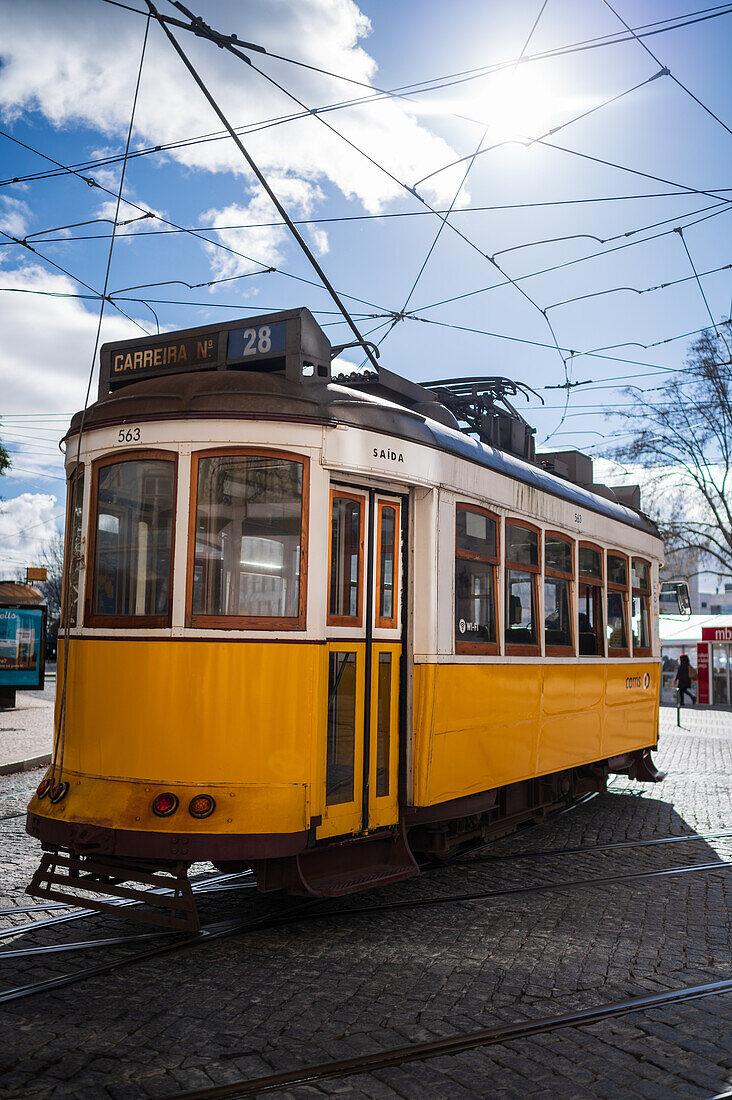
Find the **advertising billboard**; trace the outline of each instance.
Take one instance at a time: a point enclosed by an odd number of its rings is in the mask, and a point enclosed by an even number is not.
[[[0,687],[34,689],[43,688],[44,674],[45,608],[35,607],[12,608],[0,607]]]

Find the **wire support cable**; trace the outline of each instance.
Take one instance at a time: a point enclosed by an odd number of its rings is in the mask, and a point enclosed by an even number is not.
[[[175,231],[187,234],[207,245],[254,264],[267,272],[270,266],[222,242],[203,235],[203,231],[182,226],[158,213],[151,211],[130,199],[122,198],[124,203],[139,211]],[[80,179],[90,187],[98,189],[116,199],[116,193],[71,166],[66,166],[41,150],[23,141],[4,130],[0,129],[0,136],[54,164]],[[276,272],[286,278],[322,289],[321,283],[292,273],[278,266]],[[358,298],[343,291],[339,291],[342,297],[376,309],[384,308],[374,303]],[[23,244],[20,240],[5,233],[14,244]],[[36,251],[29,243],[26,248]]]
[[[368,89],[372,95],[314,109],[322,111],[392,98],[408,99],[412,95],[423,94],[479,79],[514,67],[610,45],[616,45],[682,28],[686,26],[732,14],[732,5],[725,3],[627,29],[627,33],[616,32],[568,44],[558,48],[453,73],[407,84],[391,89],[382,89],[353,77],[331,71],[239,40],[236,35],[223,35],[216,32],[213,39],[221,46],[229,44],[251,49],[272,58],[325,75],[343,82]],[[201,37],[209,37],[207,25],[193,17],[194,21],[189,26],[170,16],[161,16],[162,19]],[[117,0],[102,0],[108,4],[142,16],[145,12]],[[190,15],[183,5],[171,0],[178,9]]]
[[[158,12],[151,0],[146,0],[151,15],[155,18],[207,101],[229,134],[234,143],[283,219],[325,288],[340,311],[356,339],[363,347],[374,368],[378,373],[378,363],[338,294],[313,253],[290,218],[287,212],[262,172],[245,147],[192,63]],[[226,43],[217,41],[218,46]]]
[[[70,642],[71,616],[70,612],[72,560],[75,549],[70,546],[67,561],[67,575],[63,586],[64,654],[62,688],[54,739],[51,769],[51,787],[61,780],[65,748],[67,681]],[[108,290],[115,240],[114,230],[119,217],[127,165],[126,157],[122,163],[113,224],[113,231],[108,251],[103,290],[101,296],[95,339],[91,358],[86,391],[77,438],[74,468],[79,466],[82,442],[104,315],[105,302],[109,301]],[[146,22],[128,127],[126,147],[128,153],[131,141],[150,27],[150,18]]]

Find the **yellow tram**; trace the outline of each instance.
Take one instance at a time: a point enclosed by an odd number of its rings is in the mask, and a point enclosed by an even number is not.
[[[207,860],[222,870],[254,867],[259,888],[329,897],[418,873],[417,853],[441,855],[508,831],[603,785],[609,771],[658,780],[649,752],[657,742],[659,689],[658,572],[664,549],[656,528],[627,494],[592,484],[591,464],[579,454],[534,456],[532,432],[491,382],[414,384],[388,371],[332,378],[330,344],[308,310],[297,310],[104,346],[97,403],[73,419],[65,441],[69,482],[66,548],[68,654],[60,647],[55,762],[29,805],[28,832],[42,842],[46,854],[29,890],[37,896],[74,896],[74,884],[93,882],[96,892],[126,895],[115,882],[151,883],[157,868],[171,873],[180,895],[190,863]]]

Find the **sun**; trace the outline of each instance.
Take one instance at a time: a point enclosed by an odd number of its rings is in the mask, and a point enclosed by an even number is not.
[[[519,67],[492,76],[483,86],[473,101],[473,109],[477,117],[489,126],[488,140],[493,142],[514,141],[524,141],[542,136],[560,121],[567,108],[566,101],[548,79],[542,77],[528,67]]]

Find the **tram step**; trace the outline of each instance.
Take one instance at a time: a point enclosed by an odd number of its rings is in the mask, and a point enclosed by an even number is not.
[[[254,868],[260,890],[267,891],[284,889],[293,894],[321,897],[337,897],[388,884],[420,874],[402,830],[394,833],[376,834],[309,850],[289,858],[259,863]]]
[[[200,927],[195,901],[187,875],[187,865],[179,862],[163,870],[145,861],[123,861],[113,857],[86,856],[58,851],[45,854],[26,891],[31,897],[60,901],[101,912],[110,913],[135,921],[180,931],[198,931]]]

